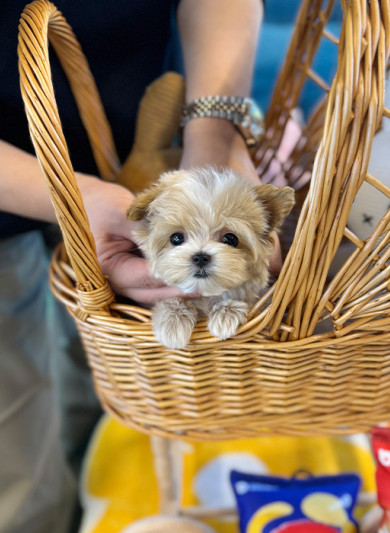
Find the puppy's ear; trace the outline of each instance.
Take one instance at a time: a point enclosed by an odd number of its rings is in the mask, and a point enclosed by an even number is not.
[[[269,184],[266,184],[255,187],[255,192],[258,199],[267,212],[270,231],[276,230],[280,226],[284,219],[290,212],[295,202],[295,194],[293,188],[286,186],[280,187],[276,187]]]
[[[153,201],[160,193],[162,189],[161,185],[158,182],[151,187],[140,193],[136,196],[133,202],[127,211],[127,219],[135,221],[140,221],[145,218],[146,218],[148,209],[150,205]]]

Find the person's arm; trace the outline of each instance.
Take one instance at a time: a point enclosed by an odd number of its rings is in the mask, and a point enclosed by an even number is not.
[[[257,45],[263,14],[263,4],[261,0],[181,0],[177,15],[183,53],[186,83],[186,103],[200,97],[211,95],[250,96]],[[209,118],[191,119],[184,128],[184,151],[181,166],[185,168],[209,164],[220,166],[227,166],[241,173],[257,185],[259,180],[243,139],[232,123],[225,120]]]
[[[250,96],[257,46],[263,15],[263,0],[181,0],[177,15],[183,53],[186,83],[186,104],[199,97],[218,95],[237,96]],[[202,117],[190,120],[185,125],[183,135],[183,144],[184,148],[181,163],[181,168],[190,168],[194,166],[212,165],[231,168],[257,186],[259,178],[243,138],[232,123],[226,120]],[[271,258],[270,270],[277,273],[281,267],[281,252],[278,238],[274,233],[275,249]]]
[[[263,5],[261,0],[185,0],[181,0],[178,9],[178,21],[185,66],[186,88],[186,97],[187,101],[209,94],[214,95],[222,94],[231,95],[249,96],[251,92],[253,71],[259,34],[263,15]]]
[[[0,210],[28,218],[49,222],[56,222],[56,218],[42,171],[35,156],[21,150],[4,141],[0,140]]]
[[[169,297],[182,296],[182,292],[174,287],[167,287],[149,274],[145,259],[139,256],[132,235],[135,223],[126,219],[126,212],[133,199],[132,192],[118,185],[105,182],[93,176],[76,172],[76,178],[82,197],[96,245],[98,258],[104,272],[108,277],[114,291],[146,305],[152,304],[161,299]],[[43,173],[36,157],[0,140],[0,210],[33,219],[54,223],[56,219]]]

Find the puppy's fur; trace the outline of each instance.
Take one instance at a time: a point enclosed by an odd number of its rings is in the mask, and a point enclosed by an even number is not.
[[[137,196],[128,211],[128,219],[142,222],[134,236],[148,262],[152,274],[162,280],[165,284],[177,286],[185,293],[198,292],[202,297],[193,299],[173,298],[156,303],[153,312],[152,325],[156,339],[165,346],[176,349],[184,348],[188,343],[198,316],[207,316],[209,332],[221,340],[233,336],[240,325],[245,322],[248,310],[257,300],[262,289],[267,285],[269,260],[274,245],[269,233],[278,228],[294,204],[294,191],[289,187],[276,188],[271,185],[261,185],[253,187],[230,170],[217,171],[211,167],[186,171],[175,171],[163,174],[157,183]]]

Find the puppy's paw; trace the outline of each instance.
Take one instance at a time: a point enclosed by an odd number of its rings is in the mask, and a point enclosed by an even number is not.
[[[245,323],[248,311],[249,310],[248,306],[245,302],[233,300],[228,300],[219,302],[213,306],[209,315],[208,328],[211,334],[219,339],[224,340],[234,335],[241,324]]]
[[[152,324],[153,331],[156,338],[160,343],[168,348],[175,349],[182,349],[186,347],[190,340],[192,332],[197,320],[197,310],[191,301],[180,298],[172,298],[157,303],[153,309]]]

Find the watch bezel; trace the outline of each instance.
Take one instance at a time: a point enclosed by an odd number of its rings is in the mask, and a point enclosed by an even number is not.
[[[246,112],[242,116],[241,121],[235,124],[243,136],[248,146],[251,147],[255,146],[259,141],[261,137],[264,133],[263,116],[261,109],[254,100],[246,96],[243,101],[246,106]]]

